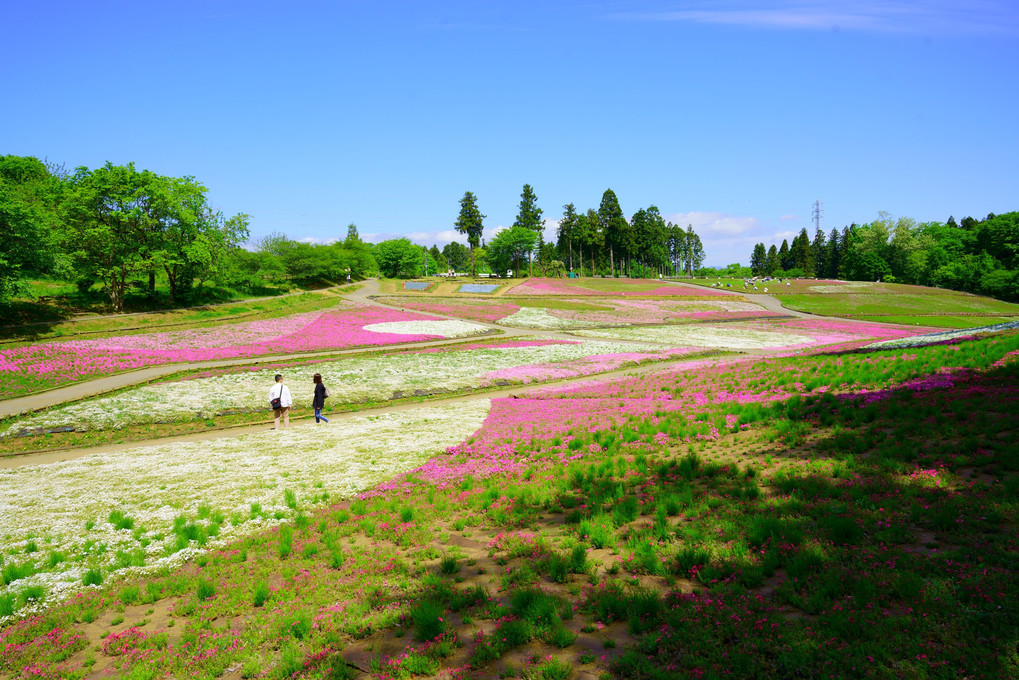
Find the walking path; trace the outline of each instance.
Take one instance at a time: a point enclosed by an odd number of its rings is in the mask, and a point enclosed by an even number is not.
[[[668,361],[656,362],[591,375],[491,390],[481,390],[459,395],[433,395],[420,402],[408,402],[352,411],[328,413],[331,423],[319,425],[323,427],[336,427],[336,423],[352,418],[378,415],[430,407],[438,403],[462,403],[486,399],[513,397],[524,394],[530,390],[552,386],[558,387],[583,383],[597,384],[611,380],[623,375],[637,375],[667,368],[671,369],[682,368],[684,364],[698,363],[706,360],[729,363],[748,360],[750,355],[728,355],[708,359],[683,357]],[[232,437],[272,429],[272,418],[262,423],[208,430],[196,433],[88,447],[4,455],[0,457],[0,470],[32,465],[47,464],[80,458],[91,454],[112,452],[174,442],[203,441]],[[291,427],[315,426],[314,416],[309,416],[291,420]]]
[[[171,364],[149,367],[96,379],[0,402],[0,418],[13,416],[65,403],[92,397],[127,387],[144,383],[186,370],[210,369],[241,365],[269,364],[304,359],[362,354],[369,352],[390,354],[465,343],[485,337],[539,336],[550,339],[576,341],[578,337],[567,332],[543,329],[527,329],[479,321],[471,322],[488,329],[489,335],[395,344],[382,347],[367,347],[200,362]],[[195,441],[237,436],[244,433],[265,430],[265,424],[236,427],[146,441],[8,457],[0,460],[0,468],[67,460],[96,452],[119,450],[168,441]],[[424,402],[384,406],[373,409],[333,414],[340,420],[366,414],[376,414],[413,409],[439,401],[456,402],[495,397],[509,396],[532,385],[448,397],[436,396]],[[687,363],[689,358],[675,361],[657,362],[595,375],[568,379],[542,384],[568,384],[578,382],[607,380],[622,374],[641,373]],[[743,297],[769,311],[800,318],[820,318],[813,315],[785,308],[778,299],[766,294],[752,294],[722,289],[723,294]],[[361,288],[345,297],[353,302],[389,309],[394,308],[374,299],[380,292],[379,282],[373,278],[364,282]],[[442,319],[458,319],[451,316],[417,310],[409,310],[421,315]],[[750,350],[741,353],[761,356],[771,354],[774,350]],[[646,346],[656,344],[639,340],[617,340],[635,345]],[[678,285],[689,287],[686,283],[669,281]],[[856,320],[840,318],[840,321],[855,322]]]
[[[393,344],[384,346],[359,347],[342,350],[326,350],[315,352],[264,356],[199,362],[164,364],[106,376],[17,398],[0,401],[0,418],[16,416],[57,405],[100,395],[126,387],[141,384],[186,370],[210,369],[242,365],[267,364],[320,357],[362,354],[369,351],[412,351],[422,348],[452,345],[491,336],[492,335]],[[540,335],[549,339],[576,341],[577,337],[560,331],[520,328],[479,321],[470,322],[486,328],[492,333],[504,337]],[[379,281],[370,278],[357,292],[344,296],[351,301],[387,309],[394,309],[371,298],[379,293]],[[417,310],[404,310],[425,316],[439,319],[462,320],[451,316]],[[618,340],[627,343],[645,346],[653,344],[638,340]]]

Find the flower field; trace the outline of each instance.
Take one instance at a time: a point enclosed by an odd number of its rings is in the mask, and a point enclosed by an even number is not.
[[[313,392],[312,374],[320,373],[331,391],[329,405],[381,402],[418,391],[432,393],[468,390],[500,384],[523,384],[599,373],[626,366],[674,358],[693,351],[685,348],[641,347],[626,343],[587,340],[571,342],[524,339],[500,345],[353,358],[302,364],[290,369],[281,365],[242,367],[218,370],[215,375],[143,385],[113,395],[97,397],[16,419],[0,433],[0,437],[37,429],[73,427],[77,430],[115,429],[141,423],[161,423],[205,417],[226,412],[267,410],[267,393],[276,373],[282,373],[291,391],[296,409],[310,409]]]
[[[435,321],[412,313],[345,302],[334,309],[266,320],[224,325],[213,328],[28,345],[0,351],[0,388],[8,398],[97,376],[153,365],[241,358],[395,344],[447,337],[461,337],[487,332],[484,328],[463,323]]]
[[[737,297],[656,297],[664,282],[600,280],[551,281],[533,298],[462,299],[444,321],[401,311],[356,306],[271,320],[271,324],[95,341],[129,355],[241,352],[315,334],[329,314],[347,319],[349,334],[321,332],[322,342],[380,345],[406,338],[465,337],[483,330],[476,320],[536,329],[532,335],[394,352],[210,368],[4,422],[3,437],[36,428],[107,430],[183,427],[217,413],[263,412],[272,374],[283,372],[300,416],[311,400],[311,373],[322,373],[336,407],[415,396],[382,416],[345,416],[329,424],[95,453],[64,462],[0,470],[0,678],[415,678],[758,678],[1019,678],[1019,564],[1019,461],[1014,444],[1019,413],[1019,331],[1014,323],[962,332],[826,318],[764,318]],[[540,384],[684,357],[686,361],[560,384]],[[398,305],[434,313],[448,302],[425,296]],[[522,385],[506,399],[467,392],[501,385]],[[451,391],[465,393],[445,406],[414,401]],[[533,278],[507,292],[547,284]],[[582,284],[595,294],[563,293]]]
[[[0,470],[0,516],[4,582],[0,598],[42,585],[45,592],[39,600],[53,601],[79,589],[88,572],[103,574],[122,569],[177,564],[201,549],[225,542],[327,501],[331,496],[345,498],[418,465],[436,453],[466,438],[481,424],[490,406],[486,399],[470,403],[422,408],[407,412],[346,420],[341,428],[294,428],[210,441],[175,443],[103,454],[61,463]]]
[[[580,299],[556,298],[545,303],[531,299],[498,298],[490,300],[465,300],[447,301],[440,299],[423,300],[384,296],[380,301],[391,306],[522,328],[556,330],[640,324],[678,323],[759,318],[779,316],[758,305],[733,296],[710,299],[613,298],[609,297]]]
[[[752,350],[765,349],[784,349],[788,350],[837,345],[841,350],[864,344],[868,341],[907,338],[934,329],[901,327],[823,319],[777,319],[728,323],[723,326],[714,326],[706,324],[653,327],[639,327],[576,331],[575,335],[594,338],[656,342],[686,346]]]
[[[405,435],[394,420],[373,441],[393,439],[395,448],[419,434],[460,441],[437,455],[409,456],[400,473],[340,502],[350,476],[321,465],[314,440],[295,431],[243,444],[202,445],[158,476],[124,455],[124,484],[85,486],[98,498],[65,497],[60,505],[89,507],[69,517],[49,500],[61,467],[26,468],[24,494],[38,500],[0,514],[5,523],[4,576],[18,576],[23,562],[41,567],[7,584],[0,605],[15,613],[0,632],[0,672],[15,677],[78,677],[90,673],[121,676],[320,678],[498,677],[563,678],[580,673],[627,678],[789,677],[934,678],[1005,678],[1019,675],[1014,633],[1019,624],[1019,580],[1016,569],[1019,460],[1012,445],[1019,416],[1019,333],[918,348],[773,357],[729,357],[591,384],[539,387],[519,399],[497,399],[458,422],[456,415],[422,414]],[[119,569],[110,544],[129,562],[136,527],[162,528],[165,569]],[[105,585],[82,588],[70,580],[84,571],[73,558],[49,568],[48,545],[78,545],[90,531],[102,539],[67,552],[94,561]],[[205,477],[222,480],[224,501],[206,501]],[[51,590],[43,575],[68,572],[66,590]],[[248,497],[259,497],[258,521],[274,525],[256,531]],[[349,459],[387,457],[373,443]],[[194,501],[179,482],[183,477],[200,488]],[[98,458],[92,479],[106,477],[106,458]],[[83,591],[61,605],[51,592]],[[265,486],[251,468],[267,468]],[[116,530],[126,515],[137,524]],[[322,438],[326,428],[304,428]]]
[[[611,296],[616,295],[631,296],[683,296],[708,297],[726,294],[707,288],[677,283],[657,281],[648,279],[555,279],[531,278],[507,291],[507,295],[574,296]]]

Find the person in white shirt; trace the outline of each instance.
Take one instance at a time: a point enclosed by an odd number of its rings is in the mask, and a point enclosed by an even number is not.
[[[269,395],[270,405],[274,407],[274,429],[279,429],[281,417],[282,416],[284,428],[289,427],[289,412],[292,405],[292,397],[288,387],[283,384],[283,377],[280,373],[275,376],[275,384],[269,389]],[[280,401],[277,408],[274,402],[278,399]]]

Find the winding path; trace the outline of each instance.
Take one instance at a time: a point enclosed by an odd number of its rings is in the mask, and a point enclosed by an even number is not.
[[[489,335],[394,344],[380,347],[367,347],[200,362],[178,363],[148,367],[49,390],[24,397],[0,401],[0,417],[9,417],[65,403],[92,397],[127,387],[144,383],[186,370],[207,369],[241,365],[266,364],[312,358],[363,354],[369,352],[397,353],[425,348],[462,344],[483,337],[539,336],[575,342],[578,336],[562,331],[512,327],[489,322],[471,321],[490,330]],[[263,423],[212,430],[151,440],[35,453],[17,454],[0,457],[0,469],[68,460],[95,453],[121,450],[165,442],[211,440],[264,430],[267,425]],[[436,402],[459,402],[510,396],[539,385],[522,385],[494,390],[479,390],[464,394],[434,395],[422,402],[410,402],[331,414],[331,418],[341,420],[352,417],[408,410],[430,405]],[[672,368],[704,359],[677,358],[598,374],[545,382],[541,385],[560,385],[584,382],[601,382],[626,374],[644,373],[668,367]],[[793,317],[819,318],[814,315],[787,309],[776,298],[766,294],[750,294],[722,289],[721,293],[741,297],[770,311]],[[374,299],[380,292],[379,281],[370,279],[358,290],[343,297],[354,302],[389,309],[395,308]],[[775,350],[743,350],[741,356],[759,356],[773,354]],[[451,316],[417,310],[408,310],[421,315],[441,319],[458,319]],[[641,340],[618,340],[642,346],[657,344]],[[293,426],[313,424],[309,416],[306,422],[297,421]],[[731,356],[718,361],[739,361],[740,356]],[[690,284],[668,281],[688,288]]]

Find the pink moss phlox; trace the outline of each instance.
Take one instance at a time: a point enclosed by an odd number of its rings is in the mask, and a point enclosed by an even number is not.
[[[440,338],[436,335],[383,333],[365,330],[363,326],[385,322],[426,320],[422,316],[412,313],[358,305],[341,310],[307,315],[295,315],[305,324],[295,328],[290,317],[287,324],[275,319],[182,332],[158,333],[102,339],[44,343],[0,351],[0,387],[15,376],[3,379],[4,374],[19,373],[47,378],[56,384],[88,377],[155,365],[252,357],[274,354],[290,354],[364,346],[378,346]],[[265,338],[278,330],[284,334]]]

